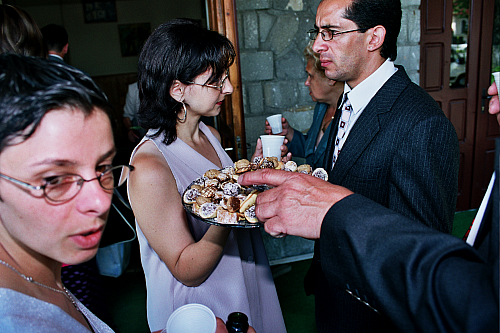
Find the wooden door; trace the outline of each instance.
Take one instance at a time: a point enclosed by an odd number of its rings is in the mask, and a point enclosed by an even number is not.
[[[493,169],[493,159],[490,153],[495,147],[491,147],[493,137],[498,136],[498,126],[491,125],[495,118],[486,112],[481,113],[481,90],[488,87],[491,68],[492,22],[493,14],[494,0],[421,0],[421,43],[420,84],[440,105],[446,115],[452,122],[457,132],[460,148],[459,186],[457,200],[457,210],[464,210],[478,207],[486,188]]]
[[[209,24],[209,28],[226,36],[233,44],[236,50],[236,60],[229,70],[229,78],[234,88],[234,92],[229,96],[226,97],[221,113],[217,118],[217,126],[222,138],[222,145],[233,160],[246,158],[246,141],[244,121],[243,98],[242,91],[239,53],[235,4],[234,0],[207,0],[207,5]]]

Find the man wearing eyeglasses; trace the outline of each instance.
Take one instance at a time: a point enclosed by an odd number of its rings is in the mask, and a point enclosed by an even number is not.
[[[397,40],[401,25],[402,10],[400,0],[323,0],[318,7],[314,29],[308,35],[315,40],[313,50],[320,54],[320,60],[328,79],[346,82],[343,99],[333,121],[332,132],[325,155],[325,166],[331,183],[343,186],[407,217],[442,232],[451,233],[458,188],[459,149],[457,136],[453,126],[433,99],[422,89],[410,80],[403,67],[393,64],[397,56]],[[320,241],[317,240],[312,264],[305,281],[306,291],[315,294],[317,327],[319,332],[389,332],[397,330],[384,314],[377,309],[377,305],[348,285],[329,285],[324,276],[325,265],[320,256]],[[357,217],[352,216],[353,224]]]

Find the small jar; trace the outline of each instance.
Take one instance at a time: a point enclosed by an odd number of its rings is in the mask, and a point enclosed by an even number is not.
[[[228,331],[228,333],[234,333],[239,332],[246,333],[249,327],[248,318],[244,313],[240,312],[234,312],[230,314],[229,314],[228,318],[226,322],[226,327]]]

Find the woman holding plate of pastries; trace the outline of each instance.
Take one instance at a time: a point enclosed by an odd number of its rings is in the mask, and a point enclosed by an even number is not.
[[[183,193],[194,180],[202,177],[210,170],[214,173],[235,165],[220,144],[220,135],[215,129],[204,124],[199,118],[218,116],[225,97],[234,91],[228,76],[228,69],[234,63],[235,51],[230,41],[216,32],[204,29],[189,20],[177,19],[161,24],[147,40],[141,52],[138,67],[138,83],[141,101],[138,116],[141,126],[150,130],[130,156],[136,170],[131,175],[128,185],[130,202],[135,215],[143,269],[146,277],[147,297],[147,316],[150,329],[155,332],[164,329],[171,313],[180,306],[189,303],[200,303],[209,307],[219,318],[227,318],[230,313],[237,311],[245,313],[257,332],[285,332],[285,326],[259,228],[231,228],[209,224],[186,213],[183,204]]]

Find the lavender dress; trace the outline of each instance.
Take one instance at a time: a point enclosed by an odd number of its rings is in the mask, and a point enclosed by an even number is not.
[[[282,315],[267,257],[259,229],[232,229],[220,260],[211,275],[198,287],[185,286],[174,277],[149,244],[136,222],[142,264],[146,279],[147,295],[147,314],[150,331],[163,330],[171,313],[180,306],[189,303],[201,303],[212,309],[216,316],[226,320],[229,314],[236,311],[243,312],[249,317],[249,323],[260,333],[270,332],[275,333],[286,332]],[[162,143],[164,135],[152,139],[144,138],[138,146],[147,140],[151,140],[164,156],[176,180],[180,195],[190,183],[209,169],[218,169],[218,167],[179,139],[168,146]],[[199,128],[207,137],[216,151],[223,166],[232,166],[233,162],[205,124],[200,122]],[[188,215],[188,223],[195,241],[200,241],[210,225]],[[133,157],[138,147],[132,152]]]

